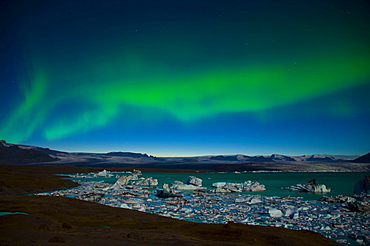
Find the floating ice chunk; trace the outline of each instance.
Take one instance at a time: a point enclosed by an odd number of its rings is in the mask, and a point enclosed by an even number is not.
[[[166,192],[162,189],[158,189],[160,190],[157,190],[157,192],[155,196],[159,197],[160,198],[178,197],[182,197],[184,195],[174,193]]]
[[[274,208],[270,208],[269,211],[269,215],[272,217],[282,217],[283,215],[282,211],[278,209]]]
[[[298,211],[294,213],[291,217],[291,219],[294,219],[295,220],[299,218],[299,212]]]
[[[217,188],[222,187],[226,185],[226,182],[216,182],[212,184],[212,188],[213,187]]]
[[[133,175],[137,175],[135,176],[139,175],[143,175],[142,174],[141,170],[139,170],[133,169]]]
[[[126,203],[122,203],[120,207],[122,208],[131,209],[131,207],[129,207]]]
[[[257,197],[253,197],[249,202],[246,203],[253,205],[252,204],[262,203],[262,200],[261,199]]]
[[[163,183],[162,186],[163,191],[166,193],[174,193],[172,194],[176,193],[171,189],[167,183]]]
[[[286,210],[284,215],[288,217],[294,214],[297,210],[296,208],[292,207],[288,207]]]
[[[185,184],[197,186],[202,186],[202,179],[198,178],[194,176],[189,176],[187,179],[186,183]]]
[[[172,189],[181,190],[195,190],[201,188],[199,187],[194,185],[188,184],[178,184],[174,185],[171,187]]]
[[[247,197],[239,197],[235,199],[235,202],[238,203],[250,201],[249,200]]]
[[[137,180],[137,176],[135,175],[132,175],[128,176],[121,176],[111,188],[113,189],[117,189],[121,188],[122,185],[128,185],[131,180]]]
[[[262,191],[266,190],[265,185],[261,184],[258,182],[253,182],[249,180],[243,183],[233,183],[221,182],[217,182],[212,184],[212,187],[216,187],[216,190],[213,191],[217,193],[238,192],[244,192],[242,191],[251,192]]]
[[[184,184],[183,182],[179,181],[174,181],[172,184],[171,189],[178,190],[193,190],[202,189],[206,189],[205,187],[201,187],[190,184]]]
[[[188,208],[182,208],[178,211],[180,212],[188,214],[194,211],[192,210],[194,209]]]
[[[287,217],[290,217],[292,219],[298,219],[299,217],[299,209],[298,209],[295,207],[288,207],[286,210],[284,215]]]
[[[326,187],[326,185],[322,184],[316,184],[316,179],[312,180],[307,183],[298,184],[283,188],[284,189],[285,189],[296,192],[301,192],[318,193],[324,193],[331,192],[331,188]]]
[[[108,178],[109,177],[113,176],[114,175],[110,174],[110,172],[104,169],[103,171],[97,173],[96,176],[100,176]]]
[[[135,185],[150,186],[154,186],[158,185],[158,180],[156,179],[151,178],[153,177],[149,177],[145,178],[142,178],[138,181],[135,182]]]

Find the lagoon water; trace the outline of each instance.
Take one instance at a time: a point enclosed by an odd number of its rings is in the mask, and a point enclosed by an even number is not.
[[[292,172],[285,173],[279,172],[269,172],[253,173],[249,172],[237,173],[167,173],[143,172],[142,177],[151,177],[158,179],[159,185],[166,183],[170,184],[175,181],[180,181],[185,182],[188,176],[195,176],[203,180],[203,187],[210,189],[212,189],[211,185],[215,182],[228,182],[241,183],[248,180],[256,181],[266,186],[266,191],[258,192],[254,192],[251,194],[260,194],[264,196],[284,196],[288,195],[305,199],[313,200],[318,199],[324,195],[332,196],[343,195],[352,196],[354,184],[365,177],[365,175],[370,175],[370,173],[363,173],[343,172],[339,173],[327,172],[304,172],[300,173]],[[300,193],[292,192],[280,188],[286,187],[300,183],[305,183],[315,178],[318,184],[324,184],[333,190],[329,193],[322,194]],[[103,180],[108,183],[115,183],[118,178],[95,178],[92,180]],[[122,173],[117,173],[121,176],[128,174]]]

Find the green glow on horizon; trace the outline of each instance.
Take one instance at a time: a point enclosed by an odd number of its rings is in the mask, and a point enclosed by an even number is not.
[[[280,62],[271,63],[267,65],[247,65],[220,70],[206,69],[202,72],[190,72],[186,75],[178,75],[162,69],[147,75],[144,67],[139,71],[143,76],[133,77],[124,77],[122,71],[114,67],[106,70],[95,68],[100,73],[97,79],[91,79],[81,80],[83,73],[70,77],[66,76],[59,78],[64,84],[57,83],[51,72],[40,66],[33,71],[36,75],[28,82],[32,87],[23,87],[24,98],[0,130],[0,138],[15,142],[19,142],[28,138],[37,131],[41,131],[46,139],[51,140],[66,137],[76,133],[87,132],[93,129],[105,126],[118,118],[125,118],[135,121],[136,114],[123,111],[123,106],[136,107],[143,116],[139,119],[145,119],[146,114],[160,118],[170,115],[184,124],[228,112],[259,112],[276,107],[284,106],[341,90],[363,83],[370,79],[370,70],[369,57],[363,53],[350,53],[345,56],[342,52],[305,57],[295,64]],[[70,101],[82,104],[82,111],[75,113],[66,113],[50,117],[54,108]],[[347,107],[342,110],[346,115],[352,107]],[[153,118],[147,117],[146,122],[158,120]],[[162,114],[152,114],[152,110],[156,110]]]

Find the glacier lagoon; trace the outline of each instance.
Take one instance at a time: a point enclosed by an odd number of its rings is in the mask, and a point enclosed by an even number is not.
[[[352,196],[354,184],[370,173],[332,173],[314,172],[296,173],[266,172],[252,173],[248,172],[239,173],[142,173],[138,178],[151,177],[158,180],[158,186],[159,190],[163,183],[170,184],[175,181],[185,182],[188,176],[193,176],[203,179],[202,186],[208,190],[198,191],[181,191],[182,197],[170,197],[165,199],[155,196],[157,188],[132,184],[119,186],[113,185],[117,180],[119,176],[127,176],[133,174],[129,172],[104,172],[107,176],[96,173],[69,175],[71,179],[79,182],[80,186],[66,190],[56,191],[49,193],[40,193],[40,195],[66,196],[96,202],[110,206],[132,209],[164,216],[185,220],[204,223],[224,223],[233,222],[251,225],[259,225],[281,227],[292,229],[315,231],[344,245],[364,245],[370,242],[370,232],[369,227],[370,213],[354,212],[348,209],[344,203],[330,203],[318,200],[324,196],[335,196],[339,195]],[[256,181],[265,185],[267,190],[259,192],[221,193],[210,192],[212,183],[222,182],[242,183],[249,180]],[[324,184],[333,190],[328,193],[316,194],[292,192],[281,188],[301,183],[306,183],[315,178],[318,184]]]

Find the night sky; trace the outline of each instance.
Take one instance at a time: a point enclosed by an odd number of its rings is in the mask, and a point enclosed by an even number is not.
[[[313,154],[348,154],[361,155],[370,152],[370,2],[366,0],[322,0],[318,1],[274,0],[193,1],[129,0],[55,0],[5,0],[0,2],[0,138],[12,143],[34,145],[69,151],[105,152],[110,151],[134,151],[160,156],[181,156],[213,154],[244,154],[251,155],[276,153],[290,155]]]

